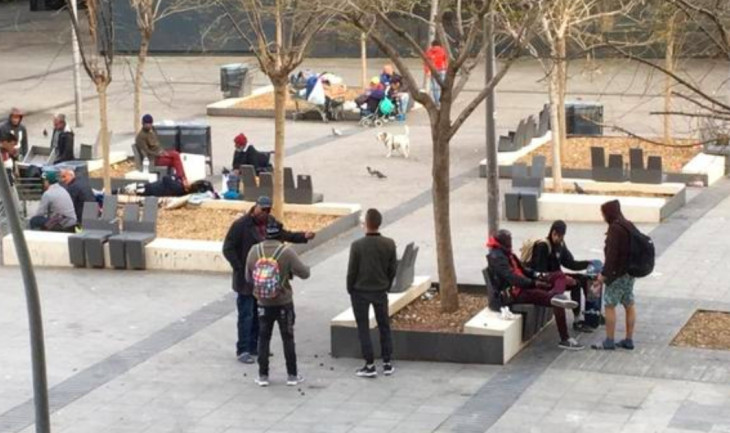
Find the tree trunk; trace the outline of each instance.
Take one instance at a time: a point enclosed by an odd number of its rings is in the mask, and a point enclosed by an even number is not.
[[[436,39],[436,18],[438,15],[438,10],[439,0],[431,0],[431,5],[429,21],[428,44],[427,49],[429,48],[431,43]],[[430,82],[428,74],[424,72],[422,87],[427,93],[430,89]]]
[[[562,177],[561,154],[562,141],[560,132],[559,99],[559,87],[557,73],[557,65],[549,77],[549,93],[551,130],[553,146],[552,173],[554,188],[556,192],[562,192]]]
[[[670,72],[674,72],[674,56],[675,34],[675,16],[671,16],[669,20],[667,27],[665,61],[665,69]],[[672,90],[673,80],[669,75],[665,74],[664,103],[664,111],[668,113],[672,111]],[[664,142],[668,144],[672,144],[672,129],[671,116],[665,113],[664,118]]]
[[[557,70],[557,88],[558,104],[557,111],[559,123],[559,132],[560,156],[566,154],[567,150],[567,130],[565,110],[565,104],[567,89],[567,58],[566,41],[564,37],[559,37],[557,40],[557,53],[558,57]]]
[[[273,214],[279,221],[283,221],[284,209],[284,167],[285,145],[285,126],[287,91],[287,82],[286,78],[282,79],[271,78],[274,86],[275,133],[274,160],[274,178],[273,201]]]
[[[143,77],[145,65],[148,53],[151,35],[146,32],[142,32],[142,38],[138,55],[135,78],[134,89],[134,121],[133,125],[135,133],[141,129],[141,95],[143,83]]]
[[[110,166],[110,148],[108,128],[107,94],[108,82],[104,81],[96,84],[99,101],[100,123],[100,141],[102,149],[103,167],[102,171],[103,176],[104,193],[111,194]]]
[[[450,102],[444,102],[440,109],[441,116],[431,116],[433,149],[432,176],[432,191],[438,274],[441,299],[441,312],[450,313],[457,311],[459,307],[458,291],[453,253],[450,220],[450,156],[449,141],[447,137],[450,124],[449,114],[450,108]],[[449,91],[445,89],[443,101],[450,101]]]
[[[368,88],[367,63],[367,35],[363,32],[361,35],[361,61],[362,75],[361,79],[363,91]]]
[[[486,164],[487,186],[487,222],[489,236],[495,233],[499,228],[500,200],[498,156],[496,127],[495,92],[494,87],[485,100],[486,116],[485,120],[486,128]],[[493,17],[491,14],[485,21],[485,44],[487,48],[486,62],[485,85],[489,84],[493,78],[495,73],[495,59],[494,22]]]

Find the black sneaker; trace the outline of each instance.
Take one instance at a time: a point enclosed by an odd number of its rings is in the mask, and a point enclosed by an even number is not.
[[[568,339],[560,342],[559,344],[559,348],[566,350],[577,351],[584,349],[586,347],[578,343],[574,338],[570,338]]]
[[[394,366],[389,362],[383,364],[383,373],[385,376],[389,376],[393,374],[395,370]]]
[[[377,377],[377,371],[375,365],[365,365],[364,367],[358,370],[357,370],[356,374],[358,377],[373,378]]]
[[[577,321],[573,323],[573,328],[576,332],[587,333],[592,333],[595,329],[588,325],[583,321],[581,320],[582,321]]]

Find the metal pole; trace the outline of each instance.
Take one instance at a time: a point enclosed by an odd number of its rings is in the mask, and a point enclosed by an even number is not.
[[[500,204],[498,163],[497,158],[496,112],[495,109],[495,91],[493,86],[486,99],[486,116],[485,120],[486,128],[486,169],[487,177],[488,231],[491,235],[499,229],[499,214]],[[495,49],[493,29],[493,16],[491,13],[486,17],[484,25],[484,35],[487,48],[486,58],[485,85],[486,87],[494,77],[495,73]]]
[[[363,91],[368,88],[367,65],[367,37],[366,33],[361,33],[361,52],[362,84]]]
[[[51,433],[51,428],[49,414],[48,385],[47,383],[44,338],[41,307],[37,284],[30,256],[17,209],[12,193],[6,170],[3,166],[0,170],[0,199],[4,204],[18,259],[25,288],[30,334],[35,414],[35,425],[37,433]]]
[[[74,68],[74,84],[75,106],[75,113],[76,127],[83,127],[83,109],[82,104],[83,102],[81,92],[81,80],[80,67],[81,61],[79,44],[76,32],[72,25],[72,45]],[[78,15],[77,0],[69,0],[75,22],[78,22]]]

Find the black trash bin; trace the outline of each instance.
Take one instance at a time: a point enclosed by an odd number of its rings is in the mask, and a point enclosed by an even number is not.
[[[221,90],[225,98],[237,98],[247,96],[251,94],[255,69],[246,64],[236,63],[221,66],[220,72],[221,78]]]

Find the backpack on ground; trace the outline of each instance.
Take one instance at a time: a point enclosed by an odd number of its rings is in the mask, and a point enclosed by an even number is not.
[[[535,248],[538,243],[543,243],[547,244],[549,253],[551,250],[551,246],[547,239],[543,238],[536,239],[532,238],[534,239],[529,239],[523,242],[523,244],[520,250],[520,259],[522,263],[526,266],[531,267],[534,254]]]
[[[278,296],[282,289],[281,282],[282,282],[280,269],[278,260],[286,247],[284,244],[277,247],[272,256],[266,257],[263,246],[261,243],[256,245],[258,258],[256,262],[252,273],[253,285],[253,294],[258,299],[272,299]]]
[[[637,278],[646,277],[652,273],[655,265],[655,247],[651,238],[641,232],[631,223],[621,224],[629,233],[630,242],[627,272],[630,276]]]

